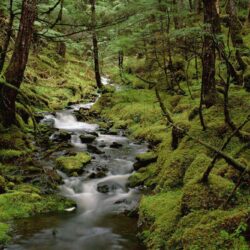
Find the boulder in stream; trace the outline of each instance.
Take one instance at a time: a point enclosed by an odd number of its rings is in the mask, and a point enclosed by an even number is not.
[[[67,174],[70,175],[71,175],[74,173],[75,176],[75,173],[80,174],[84,171],[84,167],[90,162],[92,158],[91,157],[88,153],[84,152],[80,152],[73,156],[62,156],[56,159],[56,163],[58,168]]]
[[[98,154],[103,154],[106,152],[104,152],[99,149],[97,149],[99,148],[93,145],[88,144],[87,146],[87,150],[91,153]]]
[[[71,134],[65,131],[59,131],[55,132],[52,136],[51,139],[56,142],[63,142],[67,141],[71,139]]]
[[[110,148],[117,148],[115,149],[120,148],[123,146],[123,145],[117,142],[113,142],[110,146]]]
[[[80,139],[82,143],[89,143],[93,142],[96,138],[96,136],[92,134],[82,134],[81,136],[80,134]]]
[[[106,181],[98,183],[97,187],[97,191],[101,193],[106,193],[113,192],[118,189],[125,189],[121,185],[115,182],[111,181]]]

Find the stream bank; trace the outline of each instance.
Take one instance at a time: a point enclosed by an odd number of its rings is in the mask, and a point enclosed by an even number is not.
[[[86,122],[78,122],[75,116],[75,112],[80,109],[89,110],[94,104],[94,102],[84,104],[75,104],[53,114],[48,114],[41,123],[52,124],[56,130],[50,137],[51,140],[56,140],[63,134],[67,142],[68,146],[61,150],[52,152],[48,158],[42,159],[41,163],[53,165],[59,158],[68,160],[78,156],[84,152],[88,152],[92,159],[89,164],[80,166],[81,171],[68,172],[67,176],[63,170],[59,172],[63,180],[63,185],[60,186],[60,194],[65,197],[74,201],[77,205],[77,210],[73,207],[67,209],[67,214],[40,215],[36,217],[18,221],[14,229],[15,237],[12,245],[8,245],[7,249],[80,249],[82,248],[91,250],[103,248],[104,244],[106,249],[143,249],[136,238],[137,228],[137,219],[125,215],[132,212],[136,209],[141,194],[139,188],[128,188],[128,179],[134,170],[133,166],[136,155],[143,153],[147,150],[147,145],[143,143],[138,144],[130,140],[124,136],[121,129],[118,133],[105,133],[97,124],[93,124]]]

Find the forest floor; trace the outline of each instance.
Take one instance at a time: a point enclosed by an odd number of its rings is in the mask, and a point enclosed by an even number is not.
[[[18,125],[7,129],[0,126],[0,131],[1,135],[0,140],[0,208],[1,212],[0,217],[0,243],[5,244],[11,240],[13,220],[27,217],[42,213],[55,212],[63,212],[67,208],[72,207],[75,203],[64,198],[56,194],[58,185],[61,183],[61,178],[56,171],[46,166],[42,166],[43,162],[39,160],[59,149],[48,138],[53,132],[49,126],[43,125],[38,125],[34,134],[34,120],[38,123],[46,113],[62,109],[71,104],[84,99],[85,102],[93,100],[96,96],[96,90],[94,82],[93,72],[89,66],[83,62],[73,53],[67,53],[67,57],[63,58],[55,53],[55,47],[48,45],[38,51],[32,51],[26,71],[24,81],[21,88],[22,94],[18,96],[17,109],[17,117]],[[63,140],[59,147],[63,148]]]
[[[140,166],[130,179],[130,187],[143,186],[147,189],[147,194],[142,197],[139,208],[139,237],[149,249],[249,249],[249,228],[250,208],[249,178],[243,176],[242,184],[225,209],[223,205],[232,192],[241,175],[222,159],[218,160],[206,186],[198,181],[214,156],[212,151],[185,136],[180,137],[177,148],[172,148],[172,129],[167,126],[154,91],[148,85],[132,75],[127,75],[131,83],[126,85],[122,84],[116,90],[112,87],[106,87],[101,97],[90,111],[90,116],[98,114],[103,118],[99,125],[110,130],[125,129],[131,138],[149,142],[150,152],[140,156],[146,165]],[[4,211],[0,216],[0,242],[4,244],[10,240],[11,225],[14,219],[26,217],[39,213],[62,211],[75,204],[54,194],[61,180],[55,171],[47,172],[40,166],[37,156],[46,144],[46,154],[57,150],[49,141],[51,130],[46,126],[38,126],[37,136],[38,146],[34,144],[33,123],[28,110],[22,103],[28,98],[38,123],[42,118],[44,113],[62,109],[73,103],[80,101],[88,102],[96,98],[96,91],[93,72],[88,64],[83,62],[71,52],[64,59],[52,52],[54,47],[46,47],[38,52],[31,54],[22,90],[26,97],[19,96],[17,107],[18,125],[7,130],[1,127],[0,150],[0,192],[0,210]],[[176,124],[187,131],[190,135],[219,148],[232,131],[224,122],[223,99],[220,95],[217,105],[204,110],[204,117],[207,128],[206,132],[202,129],[197,111],[200,99],[200,83],[192,79],[190,86],[192,94],[192,99],[188,93],[185,82],[180,82],[187,95],[172,95],[159,86],[162,99]],[[249,93],[240,87],[234,85],[230,86],[229,106],[232,119],[238,126],[245,120],[250,111]],[[250,162],[250,146],[234,136],[225,151],[244,165]],[[127,57],[126,64],[133,72],[139,72],[144,59]],[[112,80],[117,83],[121,82],[116,69],[106,70]],[[250,123],[243,128],[246,133],[250,133]]]
[[[126,86],[113,93],[105,93],[94,107],[93,111],[110,120],[113,129],[127,129],[129,136],[149,143],[151,150],[142,157],[149,164],[137,168],[138,170],[130,179],[130,186],[145,186],[150,193],[143,196],[139,208],[139,223],[140,231],[139,236],[148,249],[250,249],[250,208],[249,177],[239,172],[219,157],[211,173],[207,184],[201,184],[200,179],[214,157],[214,152],[184,135],[179,138],[178,145],[173,148],[172,128],[168,125],[162,112],[154,90],[148,88],[147,84],[130,74],[126,75],[130,83]],[[191,136],[216,147],[220,148],[232,132],[231,128],[225,124],[223,99],[223,95],[219,96],[218,104],[204,111],[204,118],[207,128],[204,132],[200,123],[198,111],[200,96],[199,82],[192,79],[190,88],[192,93],[191,98],[185,82],[181,82],[181,86],[185,91],[186,95],[172,95],[168,93],[159,84],[160,94],[165,106],[170,112],[172,118],[177,125],[188,132]],[[232,119],[238,126],[242,124],[249,114],[250,105],[248,92],[239,86],[231,85],[229,93],[229,108]],[[250,152],[249,143],[244,143],[236,135],[224,151],[245,166],[249,165],[250,159]],[[140,72],[141,60],[131,57],[124,62],[131,72]],[[240,178],[242,178],[242,183],[225,208],[224,205]],[[120,75],[110,70],[110,77],[118,81]],[[246,134],[250,134],[250,123],[248,121],[243,130]],[[137,59],[138,64],[134,63]]]

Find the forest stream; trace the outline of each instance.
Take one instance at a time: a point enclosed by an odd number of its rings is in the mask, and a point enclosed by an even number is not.
[[[121,133],[120,135],[113,135],[102,133],[97,124],[91,124],[77,121],[73,112],[81,108],[90,109],[94,103],[73,105],[53,115],[51,114],[47,115],[42,122],[54,119],[54,128],[71,133],[71,142],[72,148],[68,149],[75,152],[89,152],[92,157],[91,163],[87,165],[83,174],[78,177],[69,177],[64,173],[60,172],[64,183],[60,188],[61,194],[66,197],[75,201],[78,209],[70,208],[63,214],[42,215],[31,218],[20,220],[16,222],[14,243],[6,248],[18,250],[18,249],[55,250],[74,249],[95,250],[102,249],[105,245],[105,250],[112,249],[128,249],[132,250],[143,249],[140,245],[136,237],[137,230],[136,219],[126,216],[125,213],[132,210],[137,206],[140,196],[140,191],[136,189],[132,189],[127,186],[128,179],[133,171],[133,161],[135,161],[135,155],[147,151],[147,144],[138,144],[131,141]],[[79,136],[84,133],[95,134],[96,138],[93,142],[86,144],[82,143]],[[95,173],[104,168],[106,175],[101,178],[96,178]],[[116,148],[110,146],[114,143],[120,147]],[[101,152],[94,152],[93,148],[97,149]],[[60,155],[64,152],[56,152]]]

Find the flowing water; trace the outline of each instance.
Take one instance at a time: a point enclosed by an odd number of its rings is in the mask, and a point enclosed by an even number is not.
[[[91,153],[93,160],[87,167],[83,175],[79,177],[69,177],[62,172],[64,183],[60,188],[62,195],[75,201],[78,209],[70,208],[63,214],[42,215],[24,220],[17,221],[15,228],[16,234],[13,245],[8,246],[7,249],[48,250],[78,250],[121,249],[136,250],[143,249],[137,240],[136,235],[136,219],[130,218],[124,215],[124,212],[129,211],[136,207],[141,193],[136,189],[132,189],[127,186],[129,176],[133,171],[133,164],[136,154],[144,152],[148,149],[145,144],[137,144],[122,135],[116,135],[102,134],[96,124],[91,124],[77,121],[73,113],[80,108],[91,108],[94,103],[72,105],[70,109],[64,110],[56,113],[55,116],[49,115],[45,117],[45,121],[53,119],[55,128],[72,133],[71,140],[72,150],[76,152],[87,151],[89,146],[81,142],[80,135],[84,133],[97,133],[98,137],[91,143],[91,146],[99,149],[102,154]],[[99,178],[95,178],[98,171],[105,172],[105,176]],[[119,144],[119,148],[113,148],[111,145],[115,142]]]

